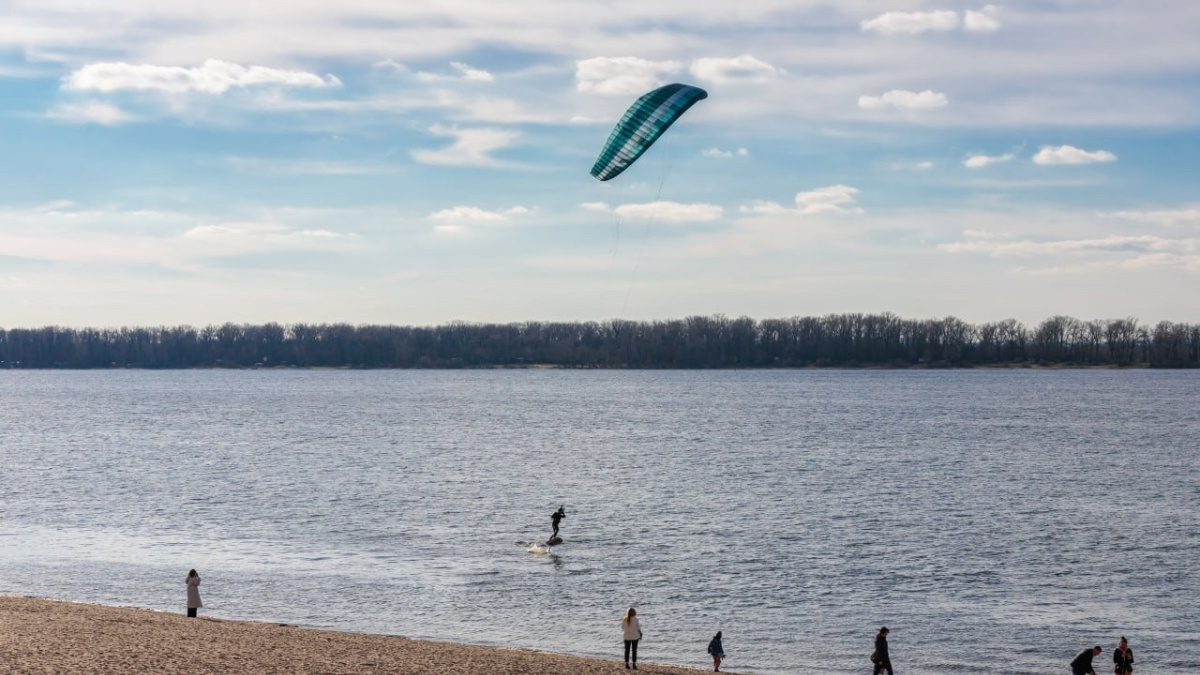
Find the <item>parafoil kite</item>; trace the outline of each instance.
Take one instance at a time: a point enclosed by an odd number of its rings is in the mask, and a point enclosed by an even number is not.
[[[591,170],[591,175],[603,182],[614,178],[635,162],[675,121],[695,103],[708,97],[705,90],[689,85],[675,83],[658,88],[642,96],[632,104],[614,128]]]

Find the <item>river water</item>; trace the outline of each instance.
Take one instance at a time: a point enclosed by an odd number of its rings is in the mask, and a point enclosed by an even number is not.
[[[634,605],[643,623],[642,661],[703,666],[708,638],[722,629],[730,670],[760,673],[865,673],[877,628],[886,623],[897,673],[1064,673],[1075,652],[1100,643],[1106,665],[1119,635],[1128,635],[1141,675],[1194,671],[1200,657],[1200,372],[1083,370],[879,371],[261,371],[0,371],[0,593],[183,611],[187,569],[196,568],[203,577],[204,615],[620,658],[620,615]],[[563,545],[544,551],[550,512],[564,504]]]

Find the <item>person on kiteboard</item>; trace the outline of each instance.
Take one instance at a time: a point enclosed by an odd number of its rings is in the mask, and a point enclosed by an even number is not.
[[[558,537],[560,521],[566,517],[564,506],[560,506],[558,510],[553,513],[551,517],[552,525],[552,535],[551,540]]]

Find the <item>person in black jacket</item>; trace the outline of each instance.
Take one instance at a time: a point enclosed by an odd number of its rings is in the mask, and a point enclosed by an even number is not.
[[[560,506],[558,510],[553,513],[551,517],[552,523],[552,539],[558,537],[560,521],[566,517],[564,506]]]
[[[1121,636],[1119,643],[1114,653],[1113,658],[1115,666],[1114,671],[1116,675],[1131,675],[1133,669],[1134,657],[1132,651],[1129,647],[1125,636]]]
[[[1097,645],[1090,649],[1086,649],[1081,652],[1071,661],[1070,665],[1072,669],[1073,675],[1096,675],[1092,663],[1093,658],[1102,652],[1102,647]]]
[[[882,671],[886,669],[888,675],[893,675],[893,672],[888,647],[887,636],[890,630],[885,626],[880,628],[879,632],[875,639],[875,650],[871,657],[874,664],[874,671],[873,675],[879,675]]]

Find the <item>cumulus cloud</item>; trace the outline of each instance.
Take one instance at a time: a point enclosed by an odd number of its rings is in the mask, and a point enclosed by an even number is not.
[[[1011,161],[1016,156],[1012,153],[1008,153],[998,156],[978,155],[974,155],[967,158],[963,163],[967,168],[975,169],[982,168],[995,164]]]
[[[64,85],[66,89],[96,91],[108,93],[125,90],[142,91],[157,91],[173,94],[193,92],[208,94],[221,94],[232,88],[271,85],[293,87],[323,88],[340,86],[341,82],[333,75],[322,76],[304,71],[277,69],[260,66],[245,66],[209,58],[200,66],[192,68],[116,62],[104,62],[85,65],[64,78]]]
[[[325,249],[332,247],[345,248],[353,237],[324,229],[294,229],[278,224],[251,222],[228,222],[219,224],[197,226],[184,233],[183,238],[191,242],[203,244],[213,249],[208,253],[235,254],[263,250],[298,249],[302,250]]]
[[[894,162],[888,165],[887,168],[894,171],[926,171],[932,169],[934,165],[932,161],[924,160],[913,162]]]
[[[492,128],[469,128],[447,127],[436,124],[429,128],[430,134],[453,138],[454,142],[448,147],[438,150],[415,150],[410,154],[417,162],[436,165],[481,166],[498,166],[502,164],[488,154],[512,144],[519,136],[518,132]]]
[[[987,5],[978,11],[967,10],[964,15],[964,29],[973,32],[992,32],[997,30],[1002,26],[997,18],[998,8],[993,5]]]
[[[453,234],[465,232],[473,225],[505,224],[510,222],[510,217],[529,213],[529,208],[519,205],[506,209],[489,211],[473,206],[456,206],[431,213],[428,218],[436,223],[434,230],[440,233]]]
[[[747,149],[743,147],[735,150],[722,150],[714,147],[706,149],[701,152],[702,156],[706,157],[728,159],[736,156],[741,157],[748,156],[749,153]]]
[[[960,17],[956,11],[948,10],[904,12],[895,11],[886,13],[860,23],[861,29],[886,34],[908,34],[913,35],[929,32],[944,32],[956,30],[960,25]],[[977,11],[967,10],[962,16],[961,25],[964,30],[971,32],[991,32],[999,29],[1001,25],[997,17],[999,10],[995,5],[987,5]]]
[[[689,69],[691,74],[698,79],[720,84],[743,83],[762,83],[771,81],[783,73],[783,71],[749,54],[745,54],[736,57],[728,58],[701,58],[694,60]]]
[[[110,126],[132,121],[136,118],[114,105],[98,101],[89,101],[84,103],[72,104],[59,104],[46,113],[47,118],[58,121],[76,123],[90,123]]]
[[[1068,145],[1060,146],[1044,146],[1033,157],[1034,163],[1041,165],[1077,165],[1113,162],[1117,160],[1117,156],[1111,152],[1103,150],[1093,151],[1087,151]]]
[[[665,84],[661,76],[681,71],[682,63],[675,61],[652,61],[636,57],[597,57],[590,59],[576,61],[576,85],[578,91],[611,95],[635,95]]]
[[[610,210],[610,206],[604,202],[586,202],[580,204],[580,208],[587,210],[602,212],[607,212]]]
[[[902,90],[891,90],[880,96],[859,96],[858,107],[866,109],[897,108],[904,109],[930,109],[944,106],[948,104],[948,99],[944,94],[928,90],[917,92]]]
[[[657,201],[646,203],[621,205],[615,208],[613,212],[622,217],[637,220],[649,220],[675,223],[713,221],[719,219],[723,213],[722,207],[715,205],[701,203],[685,204],[668,201]]]
[[[334,161],[293,159],[281,159],[229,156],[224,159],[225,164],[236,171],[249,174],[268,175],[313,175],[344,176],[377,174],[391,172],[392,168],[381,164]]]
[[[433,82],[451,79],[458,79],[476,82],[492,82],[496,78],[488,71],[476,68],[461,62],[450,62],[451,67],[459,73],[456,75],[445,75],[421,71],[416,74],[416,79],[427,82]]]
[[[860,23],[862,30],[878,32],[884,34],[919,34],[928,31],[948,31],[956,29],[959,24],[959,18],[956,11],[945,11],[913,12],[888,12],[869,20],[865,20]]]
[[[758,201],[740,208],[741,212],[761,215],[796,215],[803,216],[821,214],[860,214],[864,211],[855,205],[855,196],[860,192],[856,188],[839,184],[796,193],[794,198],[795,208],[785,207],[775,202],[765,201]]]
[[[1172,239],[1149,235],[1111,235],[1099,238],[1049,241],[1020,240],[1014,241],[992,238],[971,238],[965,241],[940,244],[938,249],[951,253],[978,253],[996,257],[1027,257],[1064,255],[1075,256],[1097,253],[1161,253],[1179,255],[1193,255],[1200,252],[1200,239]]]
[[[1200,224],[1200,209],[1178,209],[1174,210],[1121,211],[1102,214],[1107,217],[1115,218],[1159,225],[1167,227],[1174,227],[1183,225]]]

